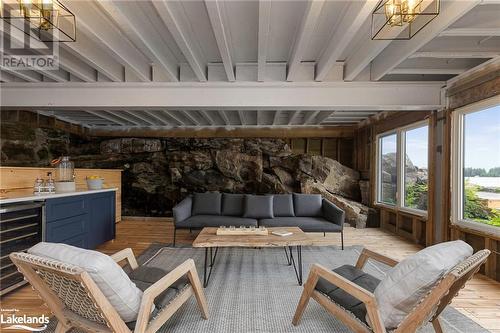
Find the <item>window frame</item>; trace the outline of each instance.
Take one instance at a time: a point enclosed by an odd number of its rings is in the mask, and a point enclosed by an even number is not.
[[[376,181],[375,185],[376,193],[373,205],[405,212],[415,215],[426,217],[429,211],[404,206],[405,185],[404,181],[405,171],[405,158],[402,157],[406,155],[405,133],[414,129],[422,127],[427,127],[428,135],[428,151],[427,149],[428,157],[427,161],[428,175],[430,174],[429,165],[430,157],[430,142],[429,137],[430,127],[430,123],[428,119],[424,119],[424,120],[384,132],[380,133],[376,135]],[[381,138],[394,134],[396,134],[396,145],[397,183],[396,202],[394,205],[380,201],[381,181]],[[426,194],[429,200],[429,190]],[[428,202],[428,207],[432,203]]]
[[[451,224],[456,226],[474,230],[489,234],[500,235],[500,227],[496,227],[471,220],[463,218],[464,200],[464,178],[463,174],[464,152],[464,123],[465,115],[471,114],[482,111],[500,105],[500,96],[497,95],[491,98],[456,109],[452,112],[451,119],[451,166],[451,184]]]

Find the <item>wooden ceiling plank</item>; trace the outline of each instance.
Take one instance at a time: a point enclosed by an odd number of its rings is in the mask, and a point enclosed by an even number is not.
[[[237,110],[237,112],[240,124],[243,126],[247,124],[246,122],[245,115],[242,110]]]
[[[482,51],[474,51],[419,51],[414,53],[408,57],[409,59],[418,58],[427,58],[448,59],[486,59],[493,58],[500,55],[500,52]]]
[[[226,115],[224,110],[219,110],[217,111],[222,120],[223,120],[225,126],[230,125],[230,121],[227,115]]]
[[[152,117],[149,113],[143,110],[133,110],[135,111],[130,111],[130,114],[135,117],[138,118],[143,121],[150,125],[155,126],[160,125],[158,124],[163,125],[163,122],[158,120],[156,117]]]
[[[85,34],[99,43],[107,48],[124,65],[130,68],[140,81],[146,82],[151,81],[151,67],[149,62],[137,48],[125,37],[117,26],[109,20],[105,13],[96,3],[87,1],[71,1],[66,3],[69,9],[78,14],[79,21],[78,29]]]
[[[179,125],[183,126],[184,124],[185,126],[190,125],[186,123],[186,121],[177,116],[176,113],[180,111],[174,111],[164,110],[163,112],[169,116],[176,121]]]
[[[214,121],[208,114],[205,110],[198,110],[198,112],[207,122],[209,126],[213,126],[215,123]]]
[[[105,111],[99,111],[85,110],[85,112],[90,113],[88,114],[94,115],[103,119],[105,119],[113,122],[119,125],[125,126],[129,125],[129,122],[125,121],[124,121],[120,118],[113,116],[115,115],[110,115]]]
[[[468,68],[395,68],[391,70],[386,74],[397,75],[403,74],[406,75],[457,75],[462,73],[468,70]]]
[[[323,81],[329,72],[352,41],[363,25],[370,17],[378,2],[375,0],[366,0],[360,9],[359,7],[359,2],[351,2],[346,12],[343,16],[332,37],[329,42],[328,46],[322,54],[318,62],[315,81]]]
[[[296,119],[300,113],[302,111],[292,111],[292,113],[293,114],[289,115],[289,117],[287,124],[291,126]]]
[[[500,36],[500,30],[497,26],[497,28],[452,28],[444,30],[439,33],[439,36],[443,37],[444,36],[461,36],[459,37],[468,36],[491,36],[493,37]]]
[[[118,24],[125,32],[128,38],[129,38],[145,52],[152,62],[161,67],[167,75],[169,80],[175,82],[179,81],[177,73],[177,64],[172,62],[167,55],[168,51],[168,48],[162,46],[163,44],[161,40],[157,37],[158,35],[154,28],[150,23],[134,21],[132,15],[127,15],[129,6],[134,4],[134,2],[111,0],[107,1],[100,1],[99,4]],[[140,11],[140,7],[134,7],[133,11]]]
[[[309,111],[304,118],[303,123],[303,125],[310,125],[315,123],[315,120],[318,115],[320,112],[320,110],[315,110],[317,111]]]
[[[115,116],[123,119],[133,124],[135,125],[133,126],[140,126],[143,125],[139,122],[138,122],[136,117],[133,117],[125,111],[121,110],[119,111],[109,110],[105,110],[109,113]]]
[[[288,63],[287,81],[293,81],[296,74],[300,66],[304,54],[307,48],[319,18],[325,0],[309,0],[307,3],[306,12],[305,12],[300,25]]]
[[[207,78],[205,69],[205,65],[199,58],[189,40],[188,36],[182,29],[172,10],[173,3],[165,0],[160,0],[152,2],[162,20],[174,38],[177,45],[183,54],[199,81],[203,82],[207,81]],[[181,5],[179,2],[177,5]]]
[[[15,71],[0,64],[0,69],[8,73],[25,81],[30,82],[41,82],[43,78],[41,74],[37,72],[33,71]]]
[[[208,14],[216,40],[219,51],[225,70],[228,80],[232,82],[235,81],[235,76],[233,64],[230,47],[231,44],[229,38],[229,34],[226,33],[226,29],[221,11],[223,10],[224,6],[224,2],[217,0],[205,0],[205,4],[207,9]]]
[[[281,114],[281,110],[276,110],[275,109],[274,114],[272,125],[274,126],[279,125],[278,122],[279,122],[279,118]]]
[[[323,111],[318,115],[317,115],[313,124],[315,125],[319,125],[321,124],[333,114],[336,112],[334,111]]]
[[[258,69],[257,80],[262,83],[265,79],[267,59],[270,28],[271,8],[272,2],[268,0],[259,0],[259,19],[258,42]]]
[[[442,31],[448,27],[477,5],[482,0],[475,0],[473,1],[446,1],[441,5],[440,14],[434,19],[421,31],[411,38],[412,39],[403,44],[398,43],[390,45],[373,60],[371,68],[371,80],[379,80],[393,69],[395,68],[411,55],[416,52],[426,44],[439,35]]]

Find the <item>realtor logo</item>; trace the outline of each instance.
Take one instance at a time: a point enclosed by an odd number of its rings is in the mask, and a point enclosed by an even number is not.
[[[19,7],[11,6],[4,2],[1,7],[3,20],[0,20],[0,29],[2,32],[2,37],[0,43],[0,66],[4,69],[17,71],[22,70],[59,70],[59,43],[55,42],[56,34],[52,33],[46,35],[42,41],[37,37],[40,32],[39,28],[33,27],[29,20],[24,19],[20,19],[15,11],[19,11]]]
[[[47,326],[49,323],[49,317],[43,314],[39,316],[19,315],[15,314],[20,310],[14,309],[7,310],[1,309],[2,313],[0,315],[0,330],[19,330],[33,332],[40,332],[46,330]]]

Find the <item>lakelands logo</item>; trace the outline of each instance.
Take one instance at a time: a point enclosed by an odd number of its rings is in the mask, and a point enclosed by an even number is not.
[[[54,29],[49,33],[45,33],[43,42],[37,35],[41,30],[35,27],[31,21],[24,18],[18,18],[19,5],[15,6],[7,2],[0,1],[0,10],[2,19],[0,21],[0,30],[3,34],[0,38],[0,64],[3,69],[16,71],[23,70],[59,70],[59,42],[57,44],[58,30]]]
[[[21,330],[33,332],[38,332],[43,331],[46,329],[49,322],[49,317],[45,315],[35,316],[23,315],[19,315],[15,314],[20,310],[14,309],[10,309],[8,310],[2,309],[2,313],[0,315],[0,320],[1,330],[6,329],[17,330]]]

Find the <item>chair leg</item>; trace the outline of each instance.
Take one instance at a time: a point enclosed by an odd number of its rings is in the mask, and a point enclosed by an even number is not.
[[[292,323],[295,326],[297,326],[308,304],[315,287],[317,283],[318,279],[317,273],[311,271],[305,284],[304,283],[304,288],[293,318]]]
[[[324,232],[324,237],[326,237],[326,232]]]
[[[443,330],[438,317],[436,317],[432,322],[433,327],[436,333],[443,333]]]
[[[204,292],[199,276],[193,262],[192,268],[188,271],[187,275],[192,287],[200,310],[202,314],[202,318],[208,319],[208,304]]]
[[[176,247],[176,233],[177,227],[176,229],[174,225],[173,243],[173,247]]]
[[[71,327],[68,327],[63,324],[64,323],[58,322],[57,327],[56,325],[55,333],[65,333],[69,331]]]
[[[341,247],[343,251],[344,249],[344,238],[343,231],[341,231]]]

